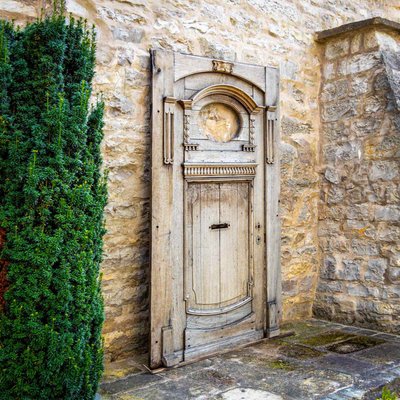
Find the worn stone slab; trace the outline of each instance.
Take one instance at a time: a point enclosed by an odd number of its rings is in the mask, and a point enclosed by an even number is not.
[[[298,341],[299,337],[307,337],[311,336],[327,331],[329,328],[327,323],[322,321],[308,321],[306,322],[302,322],[290,323],[283,325],[283,329],[290,331],[291,330],[295,330],[295,334],[282,339],[283,341],[290,342],[294,342]]]
[[[384,343],[384,339],[379,339],[374,336],[356,336],[356,337],[337,343],[328,346],[325,348],[331,352],[342,354],[346,354],[355,353],[368,348]]]
[[[382,386],[380,386],[380,387],[366,394],[363,398],[363,400],[375,400],[381,396],[382,392]],[[394,380],[394,381],[390,383],[385,385],[390,390],[395,393],[400,393],[400,378]]]
[[[227,391],[219,396],[223,400],[244,400],[248,399],[257,400],[284,400],[281,396],[266,391],[256,390],[249,388],[238,388]]]
[[[110,383],[103,383],[100,390],[106,394],[114,394],[126,391],[128,391],[133,388],[138,387],[142,387],[155,382],[162,382],[163,378],[157,375],[153,375],[149,373],[140,373],[131,375],[124,379],[118,380],[114,382]]]
[[[395,363],[400,364],[400,344],[394,343],[386,343],[369,349],[363,350],[354,355],[359,359],[367,361],[382,364],[391,364]]]
[[[374,335],[374,337],[388,341],[399,342],[400,342],[400,336],[396,335],[389,334],[385,333],[378,333]]]
[[[338,342],[353,338],[355,337],[355,335],[339,330],[330,330],[323,333],[309,337],[299,339],[300,343],[315,347],[324,346]]]
[[[339,400],[343,399],[343,400],[347,399],[351,399],[355,400],[358,399],[362,399],[365,394],[364,390],[353,387],[349,387],[351,388],[346,388],[339,391],[334,394],[327,397],[323,398],[323,400]]]
[[[139,373],[126,379],[102,384],[101,400],[170,400],[182,399],[208,400],[212,399],[227,400],[256,400],[260,399],[273,400],[309,400],[320,399],[331,400],[362,399],[370,392],[394,381],[400,376],[400,344],[389,342],[364,350],[342,355],[332,353],[327,350],[332,344],[319,345],[304,345],[300,341],[335,331],[335,335],[327,338],[335,339],[349,336],[359,338],[359,332],[373,332],[375,336],[365,335],[368,340],[376,340],[380,332],[361,329],[352,329],[343,325],[317,321],[307,321],[290,326],[297,332],[290,342],[285,339],[267,340],[257,344],[175,369],[168,369],[156,375]],[[347,343],[344,339],[338,343]]]
[[[367,372],[377,367],[373,363],[356,359],[347,355],[342,355],[330,354],[326,356],[313,361],[314,365],[322,369],[328,369],[349,374],[353,375],[357,375]]]

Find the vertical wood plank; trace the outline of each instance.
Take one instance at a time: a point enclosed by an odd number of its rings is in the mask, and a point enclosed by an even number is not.
[[[197,266],[201,265],[201,200],[200,185],[196,184],[189,184],[189,192],[187,197],[189,217],[192,225],[191,230],[192,234],[188,238],[188,251],[192,253],[192,259],[188,260],[188,267],[186,275],[186,283],[187,287],[186,294],[186,298],[189,307],[193,307],[195,304],[196,295],[194,289],[194,271]],[[188,225],[186,229],[191,229]]]
[[[252,261],[249,257],[250,249],[249,250],[250,240],[249,230],[251,229],[251,223],[249,219],[251,215],[249,210],[250,202],[249,196],[250,194],[248,182],[243,182],[238,184],[237,201],[237,244],[238,252],[237,250],[238,281],[239,287],[236,289],[241,293],[241,297],[250,296],[251,294],[248,290],[248,284],[251,278]]]
[[[281,318],[281,279],[280,256],[280,217],[279,213],[280,179],[280,168],[279,145],[280,140],[279,123],[279,70],[271,67],[266,67],[266,103],[267,107],[274,107],[275,119],[273,137],[273,163],[265,163],[266,185],[266,250],[267,272],[267,296],[266,303],[267,319],[266,332],[267,336],[272,337],[279,334],[279,322]]]
[[[230,227],[219,231],[220,239],[220,292],[221,290],[220,306],[236,297],[243,292],[240,287],[242,285],[241,278],[240,268],[248,268],[248,264],[240,266],[238,262],[238,258],[240,243],[238,239],[239,231],[239,226],[237,217],[238,211],[238,183],[220,183],[220,223],[228,223]]]
[[[214,304],[218,306],[220,299],[220,274],[219,270],[220,256],[220,242],[219,231],[210,229],[210,225],[218,223],[219,219],[219,203],[220,199],[219,188],[219,184],[200,184],[201,202],[200,218],[201,234],[200,243],[194,245],[199,246],[200,258],[200,264],[195,265],[194,270],[194,289],[196,293],[197,301],[198,305],[209,305]]]
[[[176,351],[182,349],[184,338],[183,336],[186,323],[185,312],[185,305],[183,297],[184,275],[183,271],[184,261],[184,183],[181,166],[184,161],[184,149],[182,145],[183,141],[184,113],[183,107],[179,103],[175,105],[173,122],[172,127],[174,131],[172,146],[173,156],[173,186],[171,238],[172,242],[171,254],[172,262],[172,283],[173,297],[171,318],[170,324],[173,329],[175,360],[184,355],[178,356]],[[175,98],[180,99],[184,97],[184,82],[182,81],[174,84],[174,94]]]
[[[255,150],[256,158],[259,162],[256,175],[253,182],[249,183],[249,191],[250,195],[249,204],[250,209],[249,211],[250,219],[249,226],[250,238],[249,242],[250,250],[249,261],[251,265],[251,271],[250,282],[254,286],[249,286],[254,297],[253,304],[257,316],[256,325],[256,329],[264,330],[266,315],[266,264],[265,252],[266,246],[264,239],[265,229],[265,211],[266,206],[265,179],[265,169],[263,168],[264,148],[264,137],[263,133],[264,121],[263,113],[260,113],[255,116],[255,129],[257,133],[255,140],[256,147]]]
[[[163,102],[165,97],[173,97],[173,53],[167,52],[151,51],[153,87],[152,88],[152,104],[153,108],[152,117],[152,214],[151,224],[152,240],[157,242],[157,246],[151,246],[151,281],[150,290],[151,304],[150,327],[150,347],[149,362],[151,368],[159,367],[162,362],[162,328],[170,325],[172,297],[172,260],[171,249],[172,245],[170,228],[172,220],[174,182],[173,177],[173,167],[164,165],[163,142],[164,115]]]

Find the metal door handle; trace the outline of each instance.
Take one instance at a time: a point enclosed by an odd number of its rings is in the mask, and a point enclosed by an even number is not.
[[[227,228],[231,225],[228,223],[223,223],[219,224],[212,224],[210,227],[210,229],[220,229]]]

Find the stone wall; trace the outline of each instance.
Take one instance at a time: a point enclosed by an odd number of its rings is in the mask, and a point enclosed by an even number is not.
[[[324,45],[323,76],[321,87],[321,116],[322,172],[319,234],[323,258],[314,311],[317,316],[327,319],[400,333],[400,25],[395,29],[371,26],[327,39]]]
[[[318,222],[319,175],[317,171],[319,160],[319,122],[318,99],[320,75],[319,49],[314,40],[314,32],[375,15],[382,15],[400,19],[400,10],[397,0],[362,0],[355,2],[348,0],[228,0],[223,2],[216,0],[67,0],[67,9],[75,15],[84,17],[97,26],[98,36],[96,91],[102,93],[107,104],[105,134],[103,148],[105,163],[109,170],[110,197],[106,212],[107,221],[106,254],[103,266],[103,289],[106,306],[106,320],[104,331],[107,360],[115,360],[147,351],[148,323],[149,239],[150,155],[150,76],[149,48],[162,48],[200,55],[265,65],[279,65],[281,69],[282,159],[282,259],[284,307],[283,316],[285,320],[310,317],[317,282],[320,259],[317,230]],[[1,0],[0,5],[0,17],[12,18],[22,22],[37,16],[43,0]]]

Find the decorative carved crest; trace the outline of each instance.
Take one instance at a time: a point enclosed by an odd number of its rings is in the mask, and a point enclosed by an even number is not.
[[[164,164],[173,164],[174,150],[174,115],[175,109],[176,99],[171,97],[164,97],[164,115],[163,138],[163,148]]]
[[[213,60],[212,62],[213,66],[213,71],[218,72],[226,73],[231,74],[233,71],[233,63],[217,60]]]

